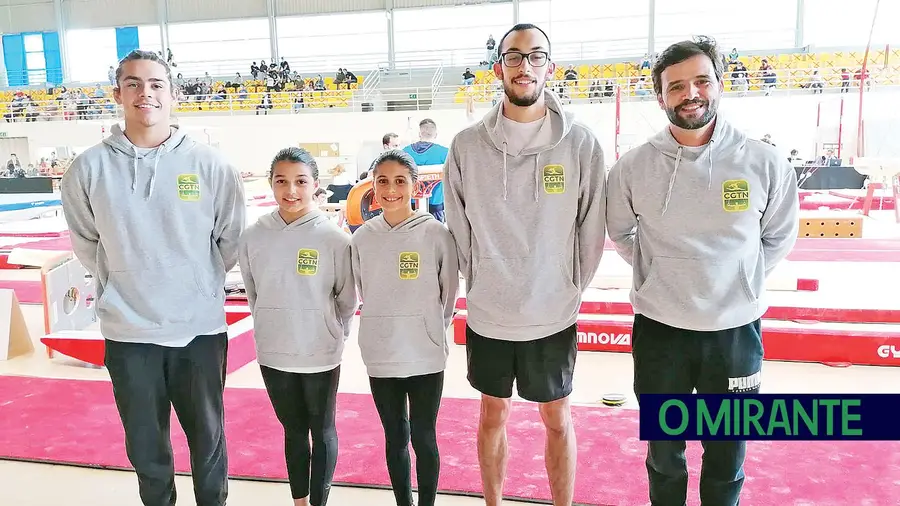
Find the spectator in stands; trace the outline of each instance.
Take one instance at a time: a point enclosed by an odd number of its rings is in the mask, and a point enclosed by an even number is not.
[[[865,76],[863,76],[863,69],[861,68],[854,73],[854,80],[862,85],[865,85],[867,92],[871,89],[872,80],[871,79],[871,74],[868,68],[865,69]]]
[[[411,156],[420,170],[425,166],[432,165],[442,165],[446,162],[448,151],[447,147],[435,143],[437,136],[437,125],[431,118],[425,118],[419,124],[419,130],[420,140],[402,149]],[[428,204],[428,211],[438,220],[444,223],[444,203],[443,184],[439,182],[432,189]]]
[[[634,288],[630,297],[636,313],[632,332],[635,392],[640,403],[643,394],[723,394],[758,393],[763,358],[760,319],[765,310],[765,278],[791,251],[798,235],[799,206],[796,172],[772,147],[749,138],[716,113],[724,89],[722,60],[713,40],[702,38],[675,43],[663,51],[652,72],[655,92],[670,124],[642,145],[629,151],[609,170],[608,181],[607,216],[608,234],[620,256],[632,266]],[[747,447],[744,441],[718,441],[705,444],[700,479],[700,502],[705,505],[738,506],[745,477],[743,466]],[[651,503],[661,505],[685,505],[688,483],[684,441],[649,441],[646,462]]]
[[[324,81],[320,73],[316,78],[313,86],[315,91],[325,91],[326,89]]]
[[[737,61],[734,65],[731,75],[731,90],[739,93],[739,96],[745,96],[749,89],[749,72],[743,62]]]
[[[794,166],[801,166],[804,164],[804,160],[799,156],[799,151],[796,149],[792,149],[789,156],[788,161]]]
[[[740,62],[739,57],[741,56],[736,48],[733,48],[729,54],[727,58],[728,63],[732,64],[736,64]]]
[[[471,72],[470,68],[466,68],[465,72],[463,74],[463,84],[468,86],[474,84],[476,76]]]
[[[345,76],[345,82],[349,84],[354,84],[358,83],[358,79],[355,75],[354,73],[345,68],[346,69],[343,69]]]
[[[590,129],[573,119],[554,94],[544,88],[557,69],[551,59],[551,43],[543,31],[532,24],[518,24],[498,42],[500,61],[493,69],[504,90],[504,100],[489,111],[481,121],[461,131],[454,139],[444,171],[447,199],[447,224],[457,243],[460,269],[466,279],[468,313],[466,331],[469,383],[483,395],[476,444],[486,505],[500,505],[509,454],[506,434],[514,383],[521,397],[537,403],[545,433],[545,461],[553,504],[571,506],[575,489],[576,443],[569,400],[577,348],[576,320],[581,297],[598,268],[604,245],[605,172],[601,145]]]
[[[651,63],[652,65],[650,53],[646,53],[641,61],[640,66],[640,70],[651,69]]]
[[[334,78],[333,82],[336,86],[337,85],[343,84],[345,79],[345,75],[342,68],[339,68]]]
[[[496,53],[495,49],[496,45],[495,41],[492,35],[489,35],[486,44],[486,50],[484,60],[479,63],[486,66],[493,64],[495,61]]]
[[[288,62],[286,60],[284,56],[283,58],[282,56],[280,65],[282,72],[286,73],[290,72],[290,66]]]
[[[214,83],[213,79],[208,72],[205,72],[204,75],[203,79],[203,83],[211,89]]]
[[[813,73],[808,84],[809,89],[811,89],[814,94],[819,94],[823,93],[824,84],[824,80],[818,70],[817,68]]]
[[[173,406],[188,440],[196,504],[225,505],[227,497],[227,461],[223,399],[228,341],[223,288],[227,272],[237,264],[239,238],[245,226],[245,197],[240,173],[214,149],[195,141],[170,120],[174,98],[170,68],[155,52],[133,51],[123,58],[117,70],[115,98],[124,110],[124,130],[116,123],[111,128],[111,135],[76,158],[61,181],[61,199],[74,253],[98,285],[97,314],[105,341],[105,363],[124,430],[128,458],[137,474],[141,500],[146,506],[174,504],[176,496],[174,466],[169,427],[170,411]]]
[[[769,63],[767,59],[762,59],[759,70],[762,81],[762,87],[766,96],[769,96],[776,86],[777,76],[774,67]]]
[[[257,80],[260,71],[259,67],[255,61],[251,64],[250,69],[250,73],[252,77],[253,80]]]
[[[115,70],[114,66],[111,65],[108,70],[108,80],[110,85],[113,86],[115,85]]]
[[[269,110],[273,108],[271,96],[269,92],[263,93],[263,95],[259,104],[257,105],[255,115],[259,115],[261,110],[263,113],[263,115],[267,115]]]
[[[846,68],[842,68],[840,77],[841,79],[841,86],[840,93],[848,93],[851,81],[851,76],[850,71]]]

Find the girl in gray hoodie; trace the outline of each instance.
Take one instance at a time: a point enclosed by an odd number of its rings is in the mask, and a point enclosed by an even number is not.
[[[284,427],[286,463],[291,490],[296,506],[322,506],[326,504],[337,459],[338,443],[335,425],[336,398],[343,350],[357,306],[357,298],[350,265],[349,235],[338,228],[317,206],[314,194],[318,188],[318,168],[314,158],[305,150],[293,147],[282,150],[274,159],[268,176],[278,207],[273,213],[263,216],[244,233],[239,251],[241,272],[253,318],[258,360],[266,388],[277,417]],[[312,434],[312,453],[308,444]]]
[[[363,302],[358,338],[363,360],[367,368],[372,394],[385,432],[387,465],[397,506],[413,505],[409,447],[410,439],[417,458],[418,506],[433,506],[437,490],[440,461],[436,437],[436,422],[442,396],[444,371],[449,350],[445,335],[453,315],[459,279],[455,242],[446,227],[429,214],[411,210],[411,201],[418,173],[417,167],[410,155],[400,150],[384,152],[373,164],[375,198],[383,210],[382,214],[368,221],[352,235],[351,250],[354,277]]]

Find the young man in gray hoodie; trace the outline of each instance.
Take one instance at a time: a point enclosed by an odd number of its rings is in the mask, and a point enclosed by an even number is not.
[[[174,98],[169,67],[155,52],[134,51],[123,59],[116,72],[115,100],[123,107],[125,127],[113,126],[111,135],[76,158],[61,181],[61,197],[75,255],[98,282],[97,314],[106,346],[106,363],[125,434],[126,453],[138,476],[140,497],[145,506],[171,506],[176,500],[170,430],[170,413],[173,406],[189,443],[196,501],[199,506],[223,506],[227,495],[227,462],[223,416],[223,396],[227,349],[227,327],[224,308],[224,275],[237,263],[239,238],[245,223],[244,188],[238,171],[209,146],[196,143],[169,120]]]
[[[468,381],[483,394],[478,434],[478,454],[487,506],[500,505],[508,455],[505,429],[514,381],[521,398],[539,403],[547,439],[545,458],[554,505],[572,505],[577,450],[569,403],[577,348],[576,324],[582,295],[599,266],[605,239],[605,169],[603,153],[595,135],[563,110],[558,97],[543,88],[556,68],[550,57],[550,43],[544,32],[534,25],[515,25],[500,41],[494,72],[503,82],[505,97],[480,122],[460,132],[452,142],[444,173],[446,221],[457,243],[460,268],[466,280]]]
[[[716,113],[724,84],[722,58],[711,40],[702,39],[674,44],[661,53],[652,70],[654,89],[661,107],[666,113],[671,124],[644,144],[626,153],[608,174],[607,228],[619,254],[633,267],[634,284],[630,299],[636,313],[633,330],[634,385],[639,402],[641,394],[746,393],[759,392],[763,353],[760,319],[766,309],[765,279],[793,247],[799,228],[797,182],[794,169],[772,146],[747,137]],[[744,478],[745,442],[705,442],[699,494],[704,505],[737,506]],[[653,506],[680,506],[685,504],[688,480],[683,441],[650,441],[647,459],[650,499]]]

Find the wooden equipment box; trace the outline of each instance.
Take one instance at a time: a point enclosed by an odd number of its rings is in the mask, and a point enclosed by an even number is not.
[[[798,238],[862,238],[862,228],[863,216],[831,216],[801,216],[800,223]]]

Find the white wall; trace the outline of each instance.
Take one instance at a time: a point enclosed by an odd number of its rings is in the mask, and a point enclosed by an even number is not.
[[[311,112],[296,115],[278,114],[267,116],[213,116],[183,115],[178,121],[200,141],[216,143],[241,170],[264,174],[271,159],[279,149],[300,143],[335,142],[340,144],[344,160],[319,160],[323,172],[339,161],[354,163],[355,154],[366,144],[365,149],[379,148],[382,135],[388,132],[398,133],[404,144],[416,139],[418,122],[425,117],[433,118],[438,126],[439,143],[449,144],[454,134],[468,124],[464,110],[436,110],[432,111],[355,113]],[[817,106],[824,101],[822,122],[836,124],[840,98],[844,97],[844,154],[851,155],[859,104],[857,92],[843,95],[800,95],[740,98],[727,95],[721,102],[721,113],[751,137],[760,138],[767,133],[771,134],[774,143],[787,155],[791,149],[799,149],[801,158],[815,157]],[[10,136],[28,136],[33,156],[39,148],[70,145],[78,152],[100,141],[112,122],[89,121],[85,122],[48,122],[3,124],[0,129]],[[884,156],[900,156],[900,90],[876,89],[865,95],[869,155],[874,156],[873,150],[880,149]],[[667,119],[655,101],[622,103],[621,131],[639,143],[666,125]],[[614,162],[615,103],[570,105],[577,118],[596,132],[606,152],[609,165]],[[476,114],[480,118],[487,109],[479,109]]]

